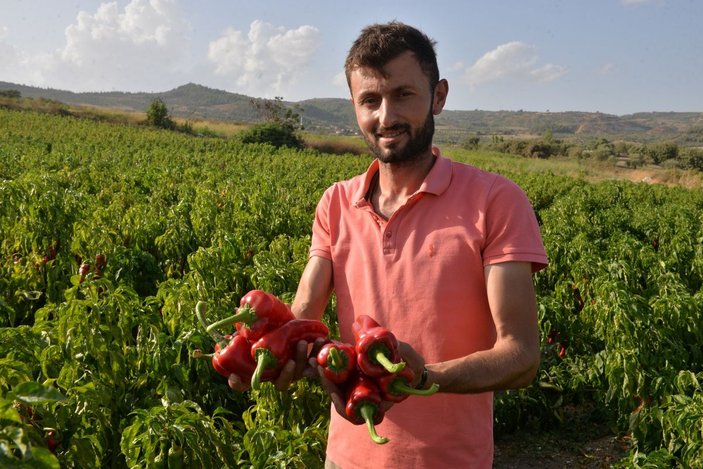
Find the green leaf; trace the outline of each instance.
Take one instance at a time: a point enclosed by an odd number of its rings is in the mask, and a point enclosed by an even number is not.
[[[26,464],[21,466],[36,469],[59,469],[60,465],[58,460],[55,455],[50,452],[47,448],[41,447],[33,447],[31,450],[31,457],[27,458]]]
[[[12,406],[12,402],[3,400],[0,403],[0,422],[3,422],[3,425],[5,425],[9,422],[14,422],[22,425],[22,420],[19,414]]]
[[[56,389],[51,387],[45,386],[39,383],[30,381],[22,383],[14,387],[12,391],[8,394],[12,398],[24,403],[32,405],[61,401],[66,399],[62,393]]]

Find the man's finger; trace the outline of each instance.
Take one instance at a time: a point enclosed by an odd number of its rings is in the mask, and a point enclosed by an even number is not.
[[[294,380],[296,369],[296,362],[290,359],[284,366],[281,370],[279,376],[274,383],[277,390],[282,391],[286,391],[290,387],[290,383]]]
[[[242,381],[240,377],[235,374],[230,374],[228,378],[228,384],[230,388],[236,391],[241,392],[247,391],[250,387],[250,383]]]
[[[328,394],[336,410],[339,414],[345,418],[347,418],[346,413],[346,404],[343,396],[340,390],[337,385],[324,377],[323,367],[317,366],[317,370],[320,377],[321,384],[323,388]]]
[[[305,340],[301,340],[296,344],[295,365],[294,373],[294,378],[299,378],[302,376],[305,369],[308,365],[307,359],[308,355],[308,344]]]

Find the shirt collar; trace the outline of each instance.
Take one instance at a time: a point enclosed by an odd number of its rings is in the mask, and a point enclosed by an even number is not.
[[[433,146],[432,149],[433,154],[436,158],[436,160],[417,192],[418,193],[427,193],[435,195],[441,195],[448,187],[451,179],[452,169],[452,162],[441,155],[439,148]],[[374,159],[363,176],[363,183],[355,193],[353,199],[356,206],[361,206],[367,204],[365,197],[378,171],[379,163],[377,159]]]

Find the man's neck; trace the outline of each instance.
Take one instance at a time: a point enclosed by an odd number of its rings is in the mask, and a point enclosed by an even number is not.
[[[377,181],[377,185],[373,190],[371,199],[376,212],[387,219],[401,206],[405,203],[408,198],[418,190],[435,162],[435,157],[430,151],[427,156],[417,160],[411,164],[396,164],[379,162],[379,171]]]

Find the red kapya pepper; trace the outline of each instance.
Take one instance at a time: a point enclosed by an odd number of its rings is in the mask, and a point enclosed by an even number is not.
[[[323,345],[316,357],[317,362],[323,369],[324,376],[329,380],[337,384],[345,382],[356,367],[356,353],[353,345],[344,342],[333,340]]]
[[[194,358],[211,360],[211,364],[217,373],[228,378],[231,374],[235,374],[245,381],[249,381],[256,367],[256,363],[251,355],[251,342],[239,334],[229,335],[222,335],[215,330],[210,330],[210,334],[216,342],[213,354],[206,354],[199,350],[195,350],[193,354]],[[199,320],[207,330],[208,327],[205,317],[206,309],[206,303],[200,300],[196,305],[196,314]],[[272,373],[266,372],[261,379],[271,379]]]
[[[208,326],[208,332],[226,325],[235,324],[238,333],[252,342],[258,340],[266,333],[295,318],[289,306],[273,294],[260,290],[252,290],[242,297],[240,301],[240,306],[235,314]]]
[[[379,377],[391,373],[395,373],[405,368],[405,363],[401,361],[397,339],[393,333],[379,324],[368,315],[359,315],[352,325],[355,342],[355,347],[357,355],[357,366],[366,375],[372,377]]]
[[[250,381],[257,364],[251,356],[251,343],[242,336],[238,334],[234,334],[227,346],[221,349],[219,344],[215,344],[215,352],[212,357],[212,364],[214,369],[220,374],[227,377],[232,374],[236,374],[243,382]],[[267,370],[261,378],[265,380],[273,378],[273,370]]]
[[[294,355],[298,342],[302,340],[313,342],[319,338],[327,338],[329,333],[327,326],[322,321],[311,319],[294,319],[285,323],[279,327],[268,332],[251,346],[251,355],[257,362],[256,368],[251,378],[251,388],[258,389],[263,378],[264,370],[273,370],[273,375],[277,376],[281,369]]]
[[[388,374],[382,377],[376,378],[376,382],[379,387],[382,399],[388,401],[397,403],[402,401],[411,395],[428,396],[436,393],[439,389],[439,384],[433,383],[428,389],[417,389],[411,385],[415,375],[411,368],[406,367],[402,370],[393,374]]]
[[[355,374],[347,395],[345,412],[350,421],[356,425],[366,424],[372,441],[378,444],[388,443],[389,439],[378,435],[375,426],[381,423],[384,418],[384,412],[381,406],[381,396],[377,385],[369,378],[360,374]]]

